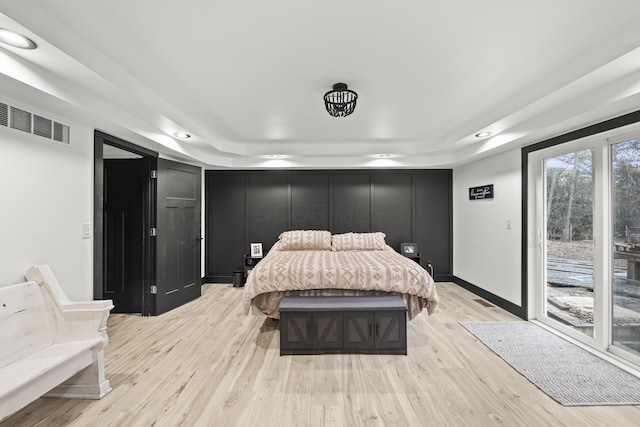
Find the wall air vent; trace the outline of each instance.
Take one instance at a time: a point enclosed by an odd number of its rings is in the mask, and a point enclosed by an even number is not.
[[[53,139],[60,142],[69,143],[69,126],[56,122],[53,122]]]
[[[0,126],[4,126],[63,143],[69,144],[69,136],[70,130],[69,126],[56,122],[51,119],[44,117],[38,115],[10,105],[0,102]]]
[[[3,126],[8,126],[8,105],[3,103],[0,103],[0,125]]]
[[[52,139],[52,120],[35,115],[33,117],[33,131],[34,135],[36,135],[47,138]]]
[[[26,111],[19,109],[15,107],[10,107],[10,127],[14,129],[20,130],[26,132],[31,133],[32,127],[32,114]]]

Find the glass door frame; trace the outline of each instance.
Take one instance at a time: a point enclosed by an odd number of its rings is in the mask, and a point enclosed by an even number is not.
[[[589,137],[529,153],[528,169],[528,204],[530,208],[527,216],[529,235],[527,253],[528,258],[529,308],[530,317],[590,347],[602,352],[607,352],[611,338],[610,319],[610,279],[611,275],[610,246],[609,214],[610,198],[608,189],[610,180],[609,165],[609,144],[603,134]],[[594,322],[593,337],[588,336],[572,328],[546,316],[546,202],[546,179],[543,160],[583,150],[592,150],[593,173],[593,224],[594,246]]]
[[[607,343],[607,351],[611,354],[625,361],[633,364],[635,368],[640,368],[640,355],[636,355],[614,345],[613,338],[613,288],[614,284],[613,273],[613,264],[614,226],[612,218],[607,218],[609,222],[607,233],[608,240],[607,242],[609,250],[607,258],[610,264],[609,267],[608,293],[609,299],[608,304],[609,340]],[[608,180],[606,189],[608,198],[608,214],[614,206],[614,197],[611,184],[614,182],[612,164],[611,166],[612,156],[612,147],[616,144],[632,140],[636,140],[640,138],[640,126],[635,126],[633,131],[618,132],[606,139],[606,146],[608,162],[607,161],[608,171]]]
[[[612,291],[613,281],[613,226],[611,216],[613,201],[611,190],[612,177],[611,164],[611,145],[640,137],[640,111],[623,117],[616,123],[604,123],[572,133],[585,137],[569,140],[567,134],[523,149],[524,204],[523,216],[524,230],[523,263],[527,266],[522,277],[526,284],[523,296],[527,319],[536,321],[581,344],[622,367],[626,366],[639,373],[640,357],[613,345]],[[594,193],[593,229],[594,239],[594,284],[599,291],[594,288],[594,334],[593,338],[545,316],[546,292],[546,245],[544,233],[546,201],[545,191],[544,159],[589,148],[593,150],[594,175],[593,179]]]

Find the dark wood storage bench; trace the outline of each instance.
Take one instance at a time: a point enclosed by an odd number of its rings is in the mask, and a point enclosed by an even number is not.
[[[395,354],[407,354],[406,331],[406,314],[407,308],[400,296],[390,295],[388,296],[337,296],[333,297],[311,296],[285,296],[280,303],[280,355],[343,353]]]

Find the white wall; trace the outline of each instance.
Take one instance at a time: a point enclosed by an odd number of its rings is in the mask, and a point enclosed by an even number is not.
[[[493,294],[503,298],[519,306],[521,301],[521,152],[517,149],[453,169],[453,257],[454,275]],[[469,188],[489,184],[494,184],[494,199],[470,201],[468,195]],[[507,229],[507,219],[511,219],[511,229]]]
[[[92,239],[82,239],[82,223],[90,223],[93,228],[93,130],[48,113],[36,110],[24,105],[15,105],[71,126],[69,146],[0,125],[0,286],[6,286],[24,281],[24,270],[35,264],[48,263],[70,300],[89,300],[93,298],[92,275],[93,270]]]

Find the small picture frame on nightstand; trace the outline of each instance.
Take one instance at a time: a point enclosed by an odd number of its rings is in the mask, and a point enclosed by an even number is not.
[[[401,253],[406,256],[411,258],[419,256],[418,253],[418,247],[417,243],[401,243]]]
[[[250,256],[253,258],[262,258],[263,254],[262,243],[251,243],[250,246]]]

